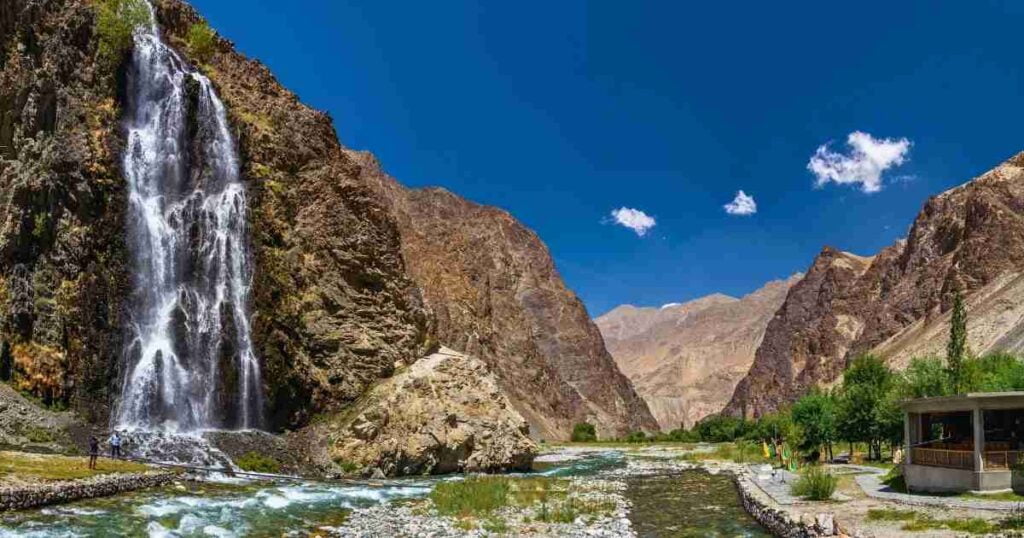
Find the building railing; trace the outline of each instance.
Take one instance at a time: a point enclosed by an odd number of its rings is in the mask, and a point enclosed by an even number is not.
[[[911,462],[916,465],[943,467],[958,469],[970,470],[974,470],[973,451],[920,448],[911,448]]]
[[[1024,462],[1024,451],[996,451],[986,450],[984,454],[984,465],[986,470],[991,469],[1010,469],[1020,463]]]

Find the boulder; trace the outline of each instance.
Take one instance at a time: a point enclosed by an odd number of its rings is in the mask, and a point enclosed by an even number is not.
[[[446,348],[442,348],[437,352],[420,360],[374,387],[355,407],[327,424],[330,458],[344,469],[378,470],[388,476],[461,472],[494,472],[529,469],[538,449],[529,436],[529,426],[500,390],[494,376],[483,362]]]

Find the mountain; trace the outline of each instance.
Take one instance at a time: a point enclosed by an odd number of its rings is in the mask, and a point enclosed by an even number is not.
[[[623,436],[632,431],[657,429],[657,424],[627,378],[617,368],[580,299],[563,284],[547,249],[539,237],[503,210],[473,203],[441,188],[408,190],[382,171],[371,154],[351,152],[362,165],[365,179],[374,186],[397,219],[409,273],[424,292],[425,301],[436,317],[436,337],[447,345],[484,360],[498,376],[499,383],[519,412],[530,422],[533,436],[549,439],[567,439],[574,422],[589,421],[597,425],[600,437]]]
[[[671,304],[656,308],[639,308],[628,305],[618,307],[596,319],[610,353],[646,402],[663,430],[690,427],[701,418],[722,410],[740,379],[748,372],[769,321],[782,303],[788,291],[803,275],[797,274],[785,280],[772,281],[741,299],[715,294],[681,304]]]
[[[827,247],[816,258],[802,281],[794,285],[776,316],[770,322],[749,373],[737,387],[725,411],[734,415],[759,416],[795,399],[812,386],[835,383],[852,357],[865,352],[877,353],[897,367],[902,367],[914,356],[944,354],[948,313],[957,289],[967,298],[969,343],[974,351],[1022,351],[1024,283],[1020,277],[1024,274],[1024,152],[975,179],[927,200],[906,237],[871,257],[862,257]]]
[[[566,438],[574,421],[592,420],[608,435],[655,427],[654,420],[627,380],[618,371],[578,298],[565,287],[540,239],[504,211],[475,204],[440,189],[410,190],[383,175],[373,158],[342,146],[330,116],[306,107],[260,63],[240,56],[229,41],[217,38],[208,57],[192,55],[187,36],[200,17],[190,6],[177,0],[155,0],[154,5],[163,40],[208,76],[224,105],[238,153],[248,200],[248,248],[254,267],[250,294],[252,345],[261,365],[268,424],[274,430],[303,428],[316,416],[349,410],[374,387],[444,345],[480,359],[541,438]],[[125,351],[136,277],[127,242],[128,194],[122,162],[126,144],[123,122],[130,79],[130,52],[110,62],[101,53],[96,2],[89,0],[6,0],[0,11],[0,379],[50,404],[69,407],[94,424],[108,424],[131,363]],[[194,123],[198,86],[187,82],[182,110],[198,137],[203,127]],[[236,326],[230,313],[223,313],[224,331]],[[189,160],[208,158],[192,146]],[[219,351],[227,358],[238,351],[226,346]]]

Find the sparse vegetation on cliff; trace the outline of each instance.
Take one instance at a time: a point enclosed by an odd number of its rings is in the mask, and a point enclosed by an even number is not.
[[[144,0],[99,0],[96,5],[97,13],[96,28],[99,39],[99,53],[102,59],[109,64],[118,64],[124,56],[132,47],[134,31],[139,27],[150,23],[150,12]]]
[[[189,29],[187,36],[187,46],[192,59],[200,63],[205,63],[209,61],[215,51],[216,39],[216,32],[211,28],[207,22],[203,21],[192,25]]]
[[[281,466],[279,462],[272,457],[251,451],[236,459],[235,463],[242,469],[246,471],[261,473],[270,473],[275,474],[280,472]]]

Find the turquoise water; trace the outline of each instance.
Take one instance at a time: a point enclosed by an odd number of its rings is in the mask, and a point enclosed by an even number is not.
[[[166,488],[108,498],[84,501],[61,506],[0,516],[0,537],[147,536],[154,537],[177,536],[229,536],[278,537],[288,531],[297,531],[300,536],[321,526],[340,524],[352,508],[426,495],[431,489],[430,483],[412,483],[408,485],[389,487],[330,487],[320,484],[278,484],[270,486],[263,484],[203,484],[190,491]]]
[[[123,536],[174,537],[183,536],[246,536],[255,537],[306,536],[319,527],[340,525],[352,509],[424,497],[438,481],[457,477],[395,481],[386,486],[374,487],[312,483],[269,483],[265,482],[205,483],[159,489],[29,511],[0,514],[0,538]],[[627,493],[635,507],[630,517],[640,536],[661,537],[688,536],[767,536],[740,507],[737,494],[729,479],[698,472],[689,472],[674,476],[630,479]],[[534,475],[557,477],[594,476],[603,471],[624,467],[626,461],[621,453],[610,451],[576,460],[538,465]]]

